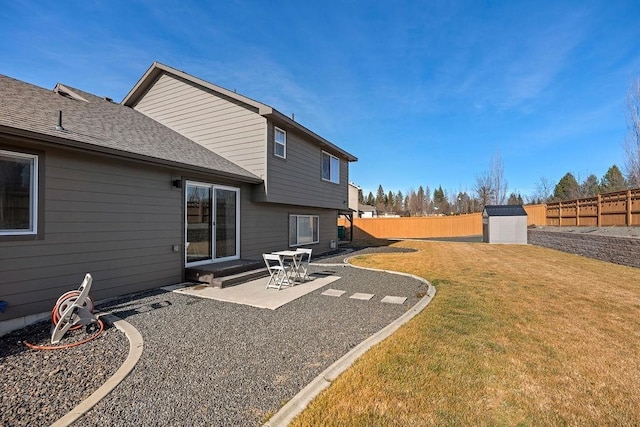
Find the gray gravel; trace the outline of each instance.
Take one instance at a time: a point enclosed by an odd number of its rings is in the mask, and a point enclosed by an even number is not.
[[[623,237],[640,238],[640,227],[636,226],[629,227],[625,226],[592,227],[584,227],[566,226],[562,227],[556,226],[543,226],[539,227],[536,227],[538,230],[552,232],[572,233],[581,234],[589,234],[606,236],[617,237]]]
[[[50,322],[42,322],[0,337],[0,426],[39,426],[49,425],[61,417],[90,395],[110,377],[120,367],[128,352],[128,341],[125,336],[114,328],[107,326],[106,330],[96,339],[80,346],[52,351],[31,350],[24,345],[24,341],[39,345],[50,345]],[[87,337],[86,332],[82,330],[69,333],[60,344],[67,344]]]
[[[428,289],[422,282],[402,276],[367,271],[344,265],[328,266],[311,264],[311,273],[339,275],[341,279],[288,304],[275,311],[204,299],[157,290],[112,302],[99,308],[123,318],[139,330],[145,340],[143,355],[131,374],[110,394],[74,425],[87,426],[157,426],[260,425],[327,367],[355,346],[396,319],[417,302]],[[100,359],[126,356],[127,344],[115,340],[110,350],[87,351],[93,364],[99,364]],[[50,406],[47,396],[38,395],[22,417],[23,425],[41,424],[33,409]],[[61,396],[68,394],[63,382],[56,382],[52,388],[45,387],[47,394]],[[379,302],[385,295],[409,297],[402,306]],[[376,294],[371,301],[363,301],[347,298],[355,292]],[[346,294],[339,298],[320,295],[327,288],[346,290]],[[342,254],[320,259],[322,263],[342,263]],[[361,253],[398,251],[402,249],[383,247],[356,252]],[[33,361],[23,365],[32,371],[40,369]],[[20,380],[15,380],[10,390],[21,389]]]

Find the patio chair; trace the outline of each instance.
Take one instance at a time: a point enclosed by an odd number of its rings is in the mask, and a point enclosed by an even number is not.
[[[266,289],[273,288],[280,290],[283,285],[292,286],[292,281],[290,280],[291,270],[290,266],[284,264],[282,259],[279,255],[273,254],[263,254],[263,259],[270,275],[266,288]]]
[[[302,248],[297,248],[296,251],[302,253],[299,263],[299,274],[301,277],[302,281],[311,280],[308,274],[309,268],[309,264],[311,259],[312,249]]]

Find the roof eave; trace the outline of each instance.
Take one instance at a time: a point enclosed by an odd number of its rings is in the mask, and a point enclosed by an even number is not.
[[[271,107],[247,97],[239,94],[237,92],[229,90],[196,77],[184,72],[155,61],[120,103],[133,108],[148,89],[162,73],[167,73],[208,89],[239,102],[255,110],[260,114],[271,112]]]
[[[265,113],[261,113],[261,115],[267,118],[274,119],[310,137],[319,144],[321,148],[327,148],[334,152],[338,153],[350,162],[356,162],[358,158],[344,150],[320,136],[302,125],[276,110],[270,107],[271,112]]]
[[[244,104],[253,109],[259,114],[264,117],[274,119],[284,124],[301,132],[316,141],[319,145],[339,154],[350,162],[354,162],[358,160],[356,157],[323,138],[290,118],[269,106],[242,95],[193,76],[181,71],[155,61],[120,103],[126,106],[134,107],[143,95],[162,73],[168,73],[213,91]]]

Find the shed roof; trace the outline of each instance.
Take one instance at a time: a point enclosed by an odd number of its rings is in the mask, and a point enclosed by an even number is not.
[[[263,182],[260,178],[232,162],[133,109],[106,99],[60,84],[52,91],[2,75],[0,75],[0,93],[2,97],[0,104],[0,132],[10,135],[27,137],[58,145],[85,149],[184,169],[213,174],[251,183]],[[57,128],[58,112],[62,111],[62,129]]]
[[[501,216],[527,216],[526,212],[522,205],[488,205],[484,207],[483,216]]]

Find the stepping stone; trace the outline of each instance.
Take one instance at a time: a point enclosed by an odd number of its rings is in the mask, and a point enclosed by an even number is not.
[[[323,295],[335,297],[339,297],[343,295],[346,291],[332,289],[328,289],[321,293],[323,294],[320,295]]]
[[[367,301],[373,298],[374,294],[360,293],[356,293],[352,295],[349,298],[361,300],[365,300]]]
[[[384,303],[399,304],[403,304],[407,299],[406,297],[392,296],[386,296],[380,301]]]

